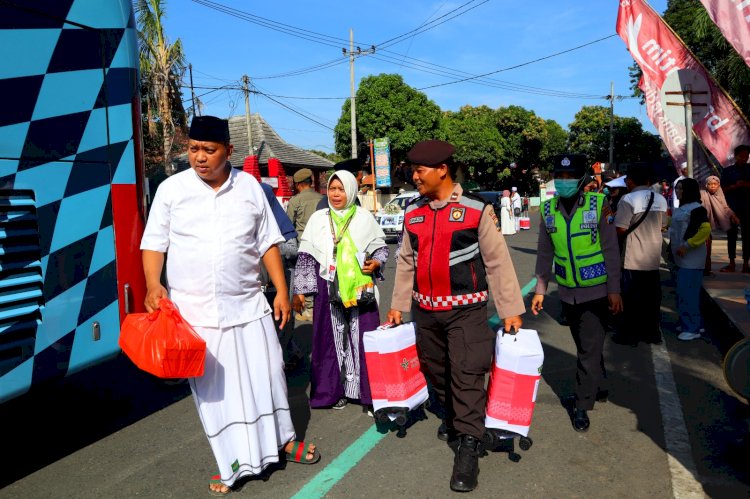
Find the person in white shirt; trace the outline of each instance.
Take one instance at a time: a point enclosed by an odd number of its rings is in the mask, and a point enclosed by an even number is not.
[[[191,169],[171,176],[161,184],[155,196],[141,244],[147,291],[145,305],[149,312],[157,309],[159,300],[169,296],[185,319],[206,342],[207,351],[204,376],[189,379],[196,406],[219,469],[209,485],[211,494],[228,494],[239,478],[260,474],[269,464],[280,461],[280,455],[291,461],[305,463],[318,462],[320,455],[314,445],[297,442],[290,414],[282,353],[273,320],[280,321],[281,329],[289,319],[291,307],[278,244],[284,241],[260,185],[252,175],[233,169],[227,162],[234,148],[229,141],[228,121],[211,116],[193,118],[189,134],[188,157]],[[277,291],[272,308],[262,293],[259,276],[261,259]],[[160,279],[166,253],[168,292]]]
[[[673,181],[672,186],[672,190],[671,199],[672,209],[676,209],[680,206],[680,202],[677,197],[675,188],[678,182],[687,177],[688,170],[686,162],[682,162],[679,171],[680,175]]]

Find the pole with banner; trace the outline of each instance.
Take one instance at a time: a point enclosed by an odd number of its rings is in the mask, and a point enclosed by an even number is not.
[[[374,139],[374,162],[375,184],[378,187],[391,187],[390,169],[390,147],[388,138]]]
[[[700,62],[654,10],[644,0],[625,0],[620,2],[616,28],[617,32],[626,44],[631,55],[642,70],[644,77],[642,81],[650,85],[655,93],[661,94],[667,80],[675,80],[681,90],[687,82],[693,87],[693,96],[697,85],[705,84],[708,98],[700,116],[693,120],[692,128],[699,140],[720,162],[725,163],[733,157],[733,150],[736,145],[750,143],[750,126],[733,101],[713,79]],[[659,117],[660,123],[654,123],[668,147],[678,144],[683,158],[687,156],[686,146],[689,127],[684,127],[684,112],[680,113],[679,122],[669,119],[667,109],[661,109],[665,114]],[[693,81],[685,82],[687,76]],[[665,131],[672,134],[665,137]]]
[[[373,141],[369,141],[370,155],[371,176],[373,183],[372,187],[373,199],[373,211],[377,212],[378,209],[377,204],[377,196],[375,184],[375,162]]]

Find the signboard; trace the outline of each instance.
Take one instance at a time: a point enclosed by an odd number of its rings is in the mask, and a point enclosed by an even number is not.
[[[389,138],[383,138],[373,140],[374,156],[375,184],[376,187],[391,187],[390,170],[390,155]]]
[[[263,183],[265,183],[276,189],[279,187],[279,182],[278,177],[261,177],[262,184]]]

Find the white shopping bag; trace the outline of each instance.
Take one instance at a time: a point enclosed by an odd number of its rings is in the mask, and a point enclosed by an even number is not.
[[[541,374],[544,357],[542,346],[536,330],[520,329],[516,335],[504,334],[502,326],[498,332],[495,355],[488,388],[485,426],[517,433],[523,436],[528,436]]]
[[[414,323],[406,323],[395,327],[384,325],[373,331],[365,332],[363,336],[366,363],[374,410],[393,408],[407,408],[411,411],[425,402],[428,397],[426,380],[421,371],[416,349],[416,343]]]

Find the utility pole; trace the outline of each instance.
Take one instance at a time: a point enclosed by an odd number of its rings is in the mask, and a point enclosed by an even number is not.
[[[697,102],[693,100],[695,96],[702,96],[701,99],[708,99],[709,94],[708,90],[693,90],[692,84],[685,84],[680,90],[666,91],[663,93],[668,96],[677,95],[682,96],[682,101],[666,101],[667,106],[682,106],[684,110],[684,116],[686,144],[687,176],[693,178],[694,174],[693,141],[693,107],[708,107],[707,102]]]
[[[612,80],[611,84],[610,101],[610,110],[609,151],[609,164],[608,166],[609,170],[612,170],[614,162],[614,83]]]
[[[346,48],[342,48],[343,55],[349,57],[350,69],[350,87],[351,103],[350,107],[351,115],[351,146],[352,150],[351,155],[352,158],[357,158],[356,114],[354,68],[354,61],[356,56],[371,54],[375,52],[375,47],[373,44],[370,49],[363,51],[358,47],[354,51],[353,29],[350,28],[350,46],[348,52]]]
[[[250,79],[247,75],[243,75],[242,79],[243,85],[243,90],[245,97],[245,112],[246,110],[245,119],[247,132],[248,142],[248,156],[253,155],[252,141],[251,130],[251,118],[250,114],[249,97],[250,92],[249,89],[249,83]]]
[[[692,98],[691,85],[685,85],[684,99],[685,101],[685,115],[686,137],[687,173],[688,178],[694,178],[693,171],[693,166],[694,162],[693,155],[693,147],[692,118],[693,114],[692,107]]]
[[[192,99],[192,107],[193,117],[197,116],[196,115],[195,98],[195,94],[193,86],[192,66],[191,62],[189,65],[190,87]]]

